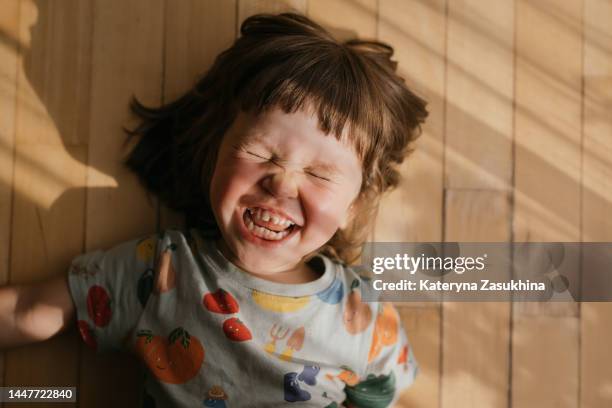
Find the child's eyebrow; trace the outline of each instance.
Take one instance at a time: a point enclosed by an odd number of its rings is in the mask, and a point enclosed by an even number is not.
[[[312,168],[310,169],[323,171],[330,174],[340,174],[341,172],[339,168],[334,164],[332,163],[319,162],[315,162],[310,166],[308,167]]]
[[[246,147],[249,147],[258,144],[268,149],[269,149],[273,148],[267,143],[266,139],[261,133],[257,132],[253,132],[246,135],[246,137],[242,140],[241,144]]]

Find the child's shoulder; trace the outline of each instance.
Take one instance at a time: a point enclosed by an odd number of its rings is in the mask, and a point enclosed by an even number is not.
[[[324,257],[329,260],[329,264],[333,265],[336,275],[336,280],[342,281],[347,290],[347,294],[358,290],[360,294],[361,299],[368,301],[376,301],[376,291],[373,290],[371,283],[371,277],[365,269],[360,266],[356,265],[351,266],[328,257],[320,253],[319,256]]]

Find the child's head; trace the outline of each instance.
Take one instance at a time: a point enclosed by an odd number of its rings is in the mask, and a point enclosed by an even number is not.
[[[320,129],[317,117],[307,108],[288,114],[275,106],[259,114],[240,112],[224,136],[217,156],[210,189],[210,203],[225,244],[223,248],[236,264],[249,271],[262,275],[285,271],[294,267],[307,255],[319,249],[341,228],[346,227],[351,207],[361,188],[361,162],[351,142],[327,135]]]
[[[317,250],[349,263],[365,239],[375,215],[381,195],[398,184],[399,176],[396,167],[410,153],[410,144],[418,135],[420,125],[427,115],[424,101],[412,93],[395,72],[396,64],[391,60],[392,48],[380,42],[352,40],[340,44],[322,28],[305,17],[293,14],[252,16],[243,23],[240,37],[232,47],[220,54],[214,64],[193,89],[176,101],[157,109],[148,109],[134,101],[133,110],[144,120],[133,133],[143,136],[125,163],[139,175],[147,188],[160,196],[168,206],[186,214],[188,224],[201,227],[214,225],[218,228],[228,248],[243,267],[260,272],[277,270],[294,265]],[[285,230],[287,222],[275,219],[282,215],[296,224]],[[265,225],[275,233],[256,225]]]

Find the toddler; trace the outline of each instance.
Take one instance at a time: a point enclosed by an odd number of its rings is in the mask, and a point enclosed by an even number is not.
[[[356,40],[340,43],[321,27],[300,14],[250,16],[241,26],[241,36],[234,45],[219,55],[211,69],[180,99],[159,108],[147,108],[135,100],[131,106],[142,122],[131,134],[139,140],[125,161],[147,188],[168,206],[186,215],[186,228],[168,230],[118,245],[108,251],[95,251],[75,257],[67,275],[38,285],[6,287],[0,291],[1,345],[5,347],[48,339],[76,320],[83,341],[96,350],[118,349],[136,353],[147,368],[143,407],[266,407],[289,406],[335,407],[388,407],[414,379],[418,367],[393,305],[386,303],[362,303],[361,298],[369,283],[348,266],[356,260],[375,215],[381,195],[398,184],[397,166],[406,156],[427,114],[424,101],[410,91],[395,71],[391,47],[381,42]]]

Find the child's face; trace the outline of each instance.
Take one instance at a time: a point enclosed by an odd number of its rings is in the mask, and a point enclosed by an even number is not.
[[[272,109],[257,116],[241,112],[225,135],[220,147],[210,189],[211,205],[224,240],[223,250],[233,263],[249,272],[260,275],[270,275],[282,272],[289,272],[301,266],[302,258],[325,244],[339,228],[344,227],[349,219],[350,208],[360,189],[362,178],[361,163],[352,146],[338,140],[331,134],[327,135],[319,129],[317,117],[304,110],[289,115],[278,109]]]

